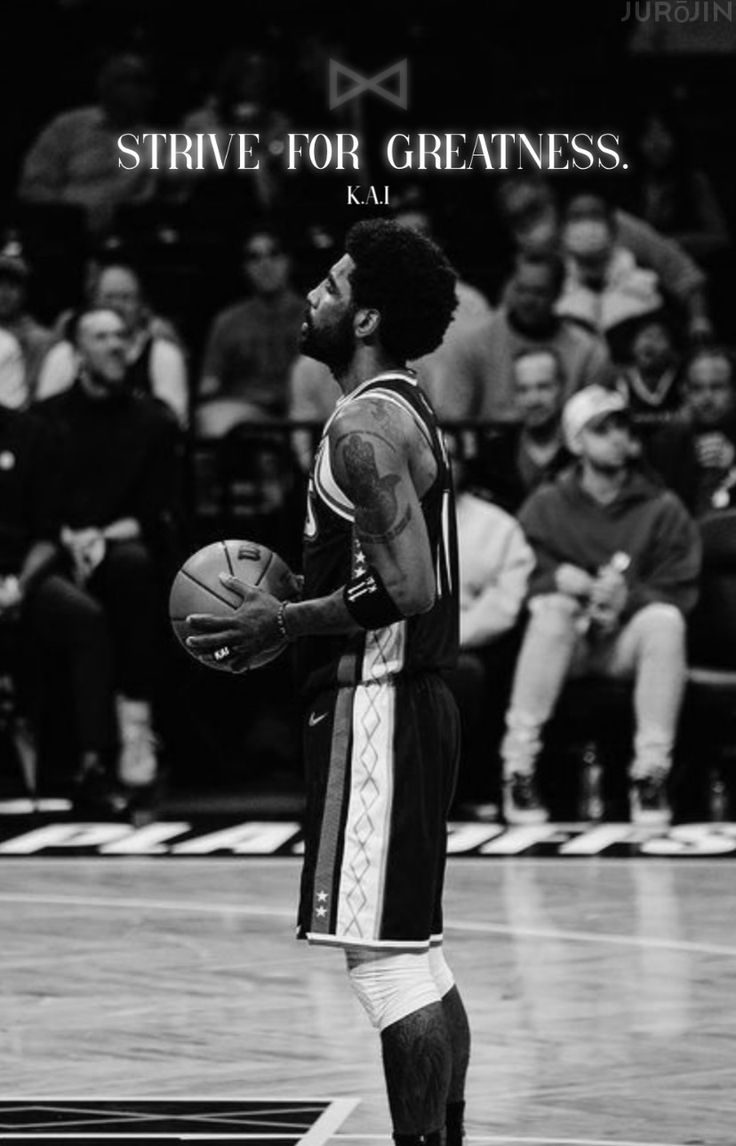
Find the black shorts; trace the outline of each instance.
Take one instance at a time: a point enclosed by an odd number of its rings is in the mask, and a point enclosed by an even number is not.
[[[306,716],[304,729],[307,796],[305,851],[299,910],[298,936],[314,943],[375,948],[421,950],[442,941],[442,894],[446,854],[447,816],[454,789],[459,759],[459,716],[453,696],[438,674],[427,673],[332,689],[314,699]]]

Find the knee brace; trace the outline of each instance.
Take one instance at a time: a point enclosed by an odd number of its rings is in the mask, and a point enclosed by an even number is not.
[[[354,993],[366,1011],[373,1026],[380,1031],[410,1014],[440,1000],[441,996],[430,967],[429,952],[406,953],[390,955],[348,947],[347,958],[349,979]]]
[[[431,973],[433,977],[441,998],[443,998],[452,988],[455,984],[454,977],[444,957],[443,950],[441,946],[430,947],[429,954],[429,964]]]

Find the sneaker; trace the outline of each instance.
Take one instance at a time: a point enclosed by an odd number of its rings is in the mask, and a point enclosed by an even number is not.
[[[88,753],[80,769],[72,779],[70,798],[75,812],[99,815],[121,815],[127,811],[128,803],[127,798],[110,777],[106,768],[96,754]]]
[[[118,715],[121,745],[117,771],[120,782],[130,788],[142,788],[151,786],[156,780],[158,763],[157,758],[157,740],[151,724],[151,710],[148,702],[131,700],[120,696],[118,700]]]
[[[547,821],[549,815],[540,800],[536,782],[533,775],[515,772],[505,781],[504,790],[504,818],[508,824],[528,824],[543,823]]]
[[[631,791],[631,814],[632,822],[643,826],[664,827],[669,826],[671,813],[667,797],[665,780],[654,778],[647,778],[632,782]]]

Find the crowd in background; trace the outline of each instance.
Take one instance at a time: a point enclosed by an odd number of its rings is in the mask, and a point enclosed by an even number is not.
[[[80,805],[123,812],[167,772],[173,784],[208,766],[212,784],[254,775],[298,777],[298,733],[287,662],[238,681],[195,666],[173,644],[166,621],[166,586],[188,551],[225,534],[261,539],[298,566],[304,486],[316,441],[340,391],[326,368],[298,352],[306,292],[328,270],[357,211],[344,203],[344,179],[285,173],[280,142],[290,129],[368,130],[358,104],[328,115],[319,98],[319,78],[330,54],[350,47],[313,34],[292,54],[288,84],[282,86],[288,44],[222,50],[198,107],[168,108],[169,124],[188,132],[260,131],[266,157],[258,172],[171,174],[118,166],[117,136],[151,129],[164,79],[149,55],[129,49],[112,55],[96,70],[95,98],[28,127],[0,220],[0,657],[36,735],[43,786],[68,791]],[[445,426],[455,460],[461,552],[461,656],[454,684],[464,721],[465,753],[456,804],[491,818],[502,805],[502,777],[517,785],[505,812],[569,814],[551,764],[541,762],[541,799],[534,778],[543,740],[563,757],[554,726],[543,736],[568,678],[635,682],[631,733],[639,781],[672,781],[682,752],[680,795],[668,794],[680,819],[709,814],[681,715],[687,661],[732,670],[734,531],[718,526],[736,505],[736,366],[733,357],[731,186],[689,147],[686,126],[699,109],[661,86],[633,117],[631,178],[606,182],[518,172],[463,184],[402,178],[392,186],[391,216],[434,237],[451,255],[459,273],[457,310],[440,348],[411,365]],[[588,433],[603,435],[627,476],[626,493],[587,490],[585,475],[597,448]],[[591,632],[617,628],[619,643],[595,646]],[[575,743],[589,752],[593,734],[583,728]],[[375,181],[389,182],[373,155]]]

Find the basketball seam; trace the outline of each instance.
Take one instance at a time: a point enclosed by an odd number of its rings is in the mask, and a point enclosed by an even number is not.
[[[230,554],[227,545],[227,541],[220,542],[224,550],[229,570],[231,576],[235,576],[235,573]]]
[[[268,570],[274,558],[274,552],[273,549],[270,553],[269,559],[266,564],[261,571],[257,581],[255,583],[255,587],[260,587],[261,582]]]
[[[229,606],[233,611],[237,610],[238,606],[229,601],[224,597],[221,596],[207,585],[200,581],[186,570],[182,568],[180,572],[191,581],[221,602]]]

